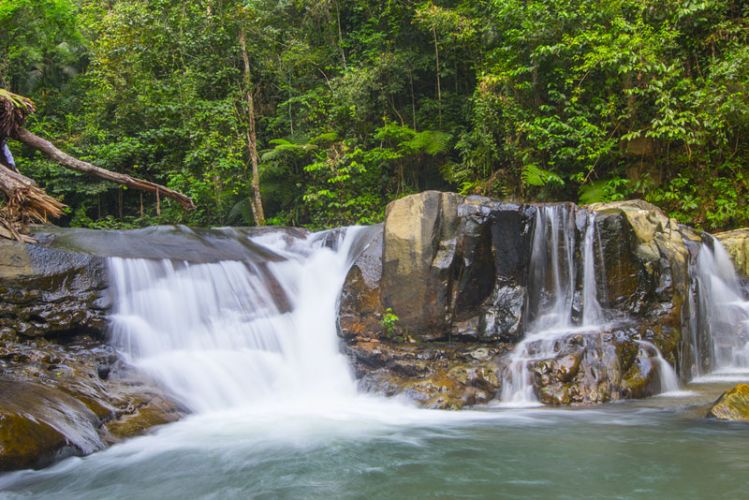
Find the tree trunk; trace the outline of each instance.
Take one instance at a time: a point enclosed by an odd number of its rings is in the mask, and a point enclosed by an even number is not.
[[[23,128],[19,128],[12,137],[42,152],[47,156],[67,168],[91,175],[99,178],[117,183],[133,188],[161,194],[175,200],[184,208],[190,210],[195,208],[193,201],[187,196],[179,192],[149,181],[132,177],[128,175],[107,170],[77,159],[61,151],[52,144]]]
[[[342,61],[344,69],[347,69],[347,62],[345,52],[343,45],[343,37],[342,33],[341,20],[340,9],[338,1],[335,1],[336,13],[337,18],[338,38],[338,45],[341,53]]]
[[[435,52],[436,78],[436,85],[438,104],[439,123],[442,124],[442,109],[441,88],[440,65],[440,59],[438,41],[436,28],[433,28],[433,40]]]
[[[29,219],[39,222],[46,222],[48,216],[59,217],[65,205],[42,190],[30,179],[0,164],[0,191],[6,196],[6,204],[0,212],[0,236],[21,241],[34,241],[19,233],[21,229],[15,225],[20,221],[22,223]]]
[[[247,50],[244,30],[240,30],[239,35],[239,39],[244,68],[244,76],[245,96],[247,101],[248,111],[247,144],[252,169],[251,178],[251,206],[256,225],[261,226],[265,225],[265,219],[260,190],[260,183],[259,174],[255,117],[253,90],[251,78],[249,58]]]

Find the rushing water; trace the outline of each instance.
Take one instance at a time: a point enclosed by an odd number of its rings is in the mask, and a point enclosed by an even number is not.
[[[325,405],[332,399],[353,397],[357,391],[346,360],[339,352],[336,331],[336,300],[350,262],[350,251],[365,228],[353,228],[342,234],[336,252],[326,246],[326,239],[314,235],[302,240],[271,234],[253,239],[256,244],[264,244],[280,258],[257,263],[230,261],[201,264],[177,263],[167,260],[110,258],[110,268],[115,290],[115,313],[112,318],[115,343],[134,366],[151,375],[193,412],[206,412],[283,402]]]
[[[509,409],[490,408],[458,412],[419,410],[402,401],[359,395],[345,359],[339,352],[336,334],[336,300],[351,260],[368,240],[366,228],[301,237],[278,233],[252,237],[253,259],[200,263],[155,259],[111,258],[110,267],[116,308],[112,321],[115,343],[130,363],[149,374],[194,413],[183,420],[84,458],[71,458],[42,471],[23,471],[0,476],[0,496],[87,499],[116,498],[407,498],[434,497],[575,498],[745,498],[749,487],[749,435],[745,426],[711,422],[690,411],[690,405],[705,405],[716,393],[693,400],[694,393],[677,393],[675,398],[613,404],[593,410]],[[582,252],[584,257],[581,325],[575,326],[571,311],[575,292],[574,239],[568,236],[574,217],[548,208],[539,216],[534,243],[534,272],[542,285],[535,329],[527,339],[544,340],[565,331],[595,327],[604,322],[592,261],[601,253],[593,216],[588,217]],[[677,387],[675,374],[651,343],[641,345],[663,363],[661,385],[668,390]],[[725,306],[732,311],[744,302],[730,301]],[[731,367],[743,359],[731,357]]]
[[[704,382],[717,379],[738,380],[749,378],[749,303],[744,296],[734,267],[724,247],[717,239],[709,238],[701,247],[695,264],[692,269],[692,313],[690,327],[693,338],[692,342],[694,355],[691,374]]]
[[[339,406],[324,413],[312,413],[301,407],[286,414],[261,410],[229,414],[214,413],[196,416],[166,427],[155,434],[132,440],[86,458],[73,458],[40,472],[23,472],[0,478],[0,485],[10,497],[20,496],[81,499],[290,498],[603,498],[744,499],[749,488],[749,435],[745,426],[711,422],[673,409],[646,409],[631,403],[594,410],[509,410],[481,419],[481,414],[436,412],[384,406],[355,405],[347,410]]]
[[[532,287],[530,293],[535,299],[535,318],[523,340],[516,345],[510,359],[500,398],[505,407],[527,407],[539,405],[531,379],[530,365],[533,361],[547,359],[555,355],[557,340],[575,333],[598,333],[605,325],[605,315],[598,298],[597,269],[603,269],[601,240],[597,235],[594,212],[586,215],[586,227],[582,248],[583,266],[582,287],[582,319],[576,326],[573,320],[573,307],[575,296],[577,271],[574,258],[576,246],[575,209],[567,205],[547,205],[536,211],[531,260]]]

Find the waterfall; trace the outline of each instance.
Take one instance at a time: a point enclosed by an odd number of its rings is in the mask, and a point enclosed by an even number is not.
[[[535,304],[535,317],[524,339],[517,344],[509,359],[500,400],[507,406],[526,406],[538,404],[531,378],[530,364],[534,361],[551,358],[556,354],[558,340],[572,333],[587,333],[599,331],[605,320],[598,297],[596,273],[596,258],[600,259],[599,268],[603,268],[603,254],[600,237],[596,235],[595,213],[587,213],[582,252],[583,263],[582,296],[583,313],[579,325],[573,323],[573,306],[576,287],[575,278],[577,274],[575,265],[576,233],[574,208],[564,205],[540,206],[536,213],[531,259],[529,303]],[[597,253],[594,248],[597,242],[599,247]]]
[[[575,289],[574,285],[575,271],[574,261],[575,237],[574,213],[569,206],[561,205],[542,206],[537,210],[536,215],[531,260],[531,269],[532,285],[538,288],[532,292],[540,302],[537,307],[536,317],[530,329],[536,331],[567,328],[572,324],[572,306]]]
[[[639,340],[637,343],[651,350],[658,368],[659,379],[661,394],[664,395],[681,396],[692,393],[680,390],[678,377],[674,369],[663,357],[657,346],[650,342]]]
[[[594,244],[596,240],[595,212],[588,213],[586,224],[586,230],[584,238],[583,255],[583,311],[582,326],[594,326],[600,324],[603,318],[603,312],[598,299],[597,286]],[[600,237],[598,240],[600,251]],[[603,264],[602,258],[600,263]],[[598,256],[602,256],[601,252]]]
[[[692,366],[692,375],[699,380],[744,378],[749,375],[749,304],[744,295],[736,271],[730,258],[720,241],[707,235],[708,240],[702,243],[695,263],[692,268],[692,286],[690,301],[691,312],[690,331],[693,355]]]
[[[109,265],[115,308],[111,319],[114,343],[130,363],[152,377],[191,411],[201,413],[247,406],[261,402],[288,400],[325,404],[322,400],[355,395],[356,388],[346,360],[339,352],[336,331],[336,303],[345,276],[367,230],[363,228],[351,228],[337,233],[323,233],[302,239],[285,237],[279,233],[268,233],[251,238],[253,243],[266,248],[273,258],[265,261],[226,261],[198,264],[181,261],[110,258]],[[337,245],[330,244],[337,235]]]

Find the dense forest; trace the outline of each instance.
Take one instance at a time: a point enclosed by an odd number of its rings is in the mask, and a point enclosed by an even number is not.
[[[679,220],[708,229],[749,225],[749,4],[739,0],[77,0],[0,0],[0,85],[34,100],[37,108],[26,127],[78,157],[108,169],[150,179],[192,196],[198,208],[190,212],[165,199],[158,208],[154,196],[59,169],[44,157],[10,140],[20,170],[71,207],[61,222],[77,226],[122,227],[159,223],[212,225],[256,223],[257,208],[252,201],[253,170],[257,170],[264,213],[268,224],[323,226],[381,221],[387,201],[425,189],[442,189],[518,201],[569,200],[585,203],[640,197],[657,204]]]

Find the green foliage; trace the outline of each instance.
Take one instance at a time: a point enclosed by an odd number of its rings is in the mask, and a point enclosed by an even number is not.
[[[541,168],[534,164],[530,164],[523,167],[521,175],[524,184],[528,186],[538,187],[542,187],[551,185],[562,186],[564,185],[564,180],[556,174],[552,172]]]
[[[192,2],[173,0],[4,0],[0,10],[0,83],[33,98],[40,107],[28,126],[78,156],[114,170],[144,177],[184,191],[194,198],[200,208],[189,215],[165,200],[158,221],[198,224],[250,224],[246,102],[238,40],[239,30],[246,31],[256,111],[262,194],[270,223],[316,227],[381,221],[387,201],[425,189],[448,189],[518,200],[578,200],[585,203],[641,197],[658,204],[679,220],[710,229],[749,224],[749,54],[749,7],[739,1],[604,0],[427,0],[418,2],[315,0],[200,0]],[[73,208],[65,222],[83,226],[148,223],[157,219],[154,197],[135,192],[61,171],[42,158],[11,143],[22,169]]]
[[[397,325],[399,321],[399,317],[395,314],[392,308],[387,308],[385,311],[381,320],[381,324],[385,331],[385,335],[389,338],[394,337]]]

